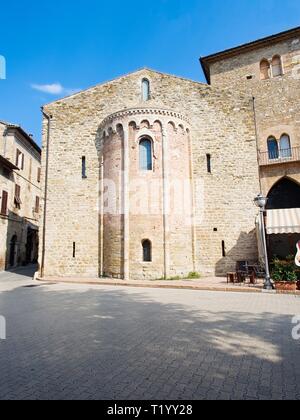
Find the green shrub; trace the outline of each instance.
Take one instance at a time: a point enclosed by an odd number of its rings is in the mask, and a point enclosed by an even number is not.
[[[274,258],[271,265],[272,271],[272,279],[276,282],[297,282],[297,281],[299,277],[299,270],[296,268],[293,256],[289,256],[284,260],[282,260],[278,258]]]
[[[201,278],[201,274],[197,272],[190,272],[188,276],[188,279],[199,279]]]
[[[179,276],[173,276],[175,277],[171,277],[167,280],[174,281],[178,281],[183,279]]]

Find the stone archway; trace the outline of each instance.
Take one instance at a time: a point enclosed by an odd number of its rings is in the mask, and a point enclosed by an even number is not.
[[[295,181],[289,178],[285,177],[277,182],[271,189],[268,195],[268,199],[267,210],[283,209],[294,208],[300,208],[300,185]]]
[[[300,208],[300,185],[295,181],[288,177],[284,177],[277,182],[271,189],[268,195],[268,199],[267,210],[271,210],[296,209]],[[268,247],[271,260],[274,256],[282,258],[286,258],[287,256],[294,255],[296,251],[296,245],[300,238],[300,234],[296,233],[281,234],[272,234],[268,235]]]

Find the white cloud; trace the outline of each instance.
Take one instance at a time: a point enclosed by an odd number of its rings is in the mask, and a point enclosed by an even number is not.
[[[32,89],[45,93],[53,95],[71,95],[81,90],[79,89],[71,89],[63,87],[60,83],[54,83],[52,84],[46,84],[42,85],[38,84],[32,84],[31,87]]]

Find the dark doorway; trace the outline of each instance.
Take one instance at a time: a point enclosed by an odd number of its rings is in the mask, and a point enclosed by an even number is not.
[[[26,264],[28,264],[32,262],[33,243],[33,241],[34,231],[30,228],[28,228],[27,235],[26,252]]]
[[[14,267],[16,263],[16,259],[17,241],[17,237],[15,234],[12,238],[10,245],[10,249],[9,262],[10,267]]]
[[[285,209],[294,208],[300,208],[300,185],[293,181],[288,178],[284,178],[274,185],[274,186],[269,193],[268,198],[269,200],[267,206],[267,210]]]

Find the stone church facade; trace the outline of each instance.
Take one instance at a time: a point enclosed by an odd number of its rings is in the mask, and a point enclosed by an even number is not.
[[[234,269],[237,261],[259,259],[255,224],[257,210],[253,203],[255,197],[261,190],[266,195],[282,177],[300,183],[298,147],[300,142],[299,126],[300,28],[201,59],[208,83],[201,83],[145,69],[84,91],[44,107],[42,177],[45,198],[40,241],[40,277],[93,278],[103,276],[125,279],[159,279],[177,276],[184,277],[193,271],[205,275],[222,275]]]

